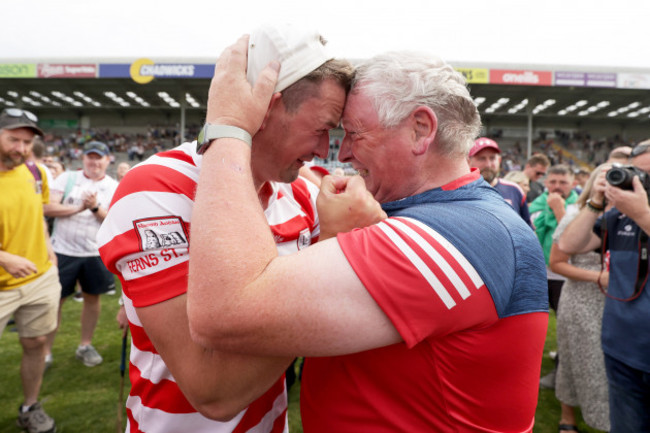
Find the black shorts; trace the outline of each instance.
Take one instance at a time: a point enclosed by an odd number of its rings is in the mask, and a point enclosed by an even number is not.
[[[81,288],[84,293],[97,295],[102,294],[115,289],[115,282],[113,274],[105,267],[99,256],[85,257],[78,257],[68,256],[57,253],[59,273],[59,277],[62,288],[61,297],[64,298],[74,293],[75,291],[76,282],[79,281]]]

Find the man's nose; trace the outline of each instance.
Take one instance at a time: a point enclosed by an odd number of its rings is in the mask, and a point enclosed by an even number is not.
[[[339,161],[343,162],[347,162],[351,159],[352,155],[351,150],[351,140],[347,135],[345,136],[344,136],[339,149],[338,157]]]
[[[329,143],[329,133],[324,133],[319,139],[318,145],[315,151],[316,156],[317,156],[322,159],[326,159],[328,155],[330,146]]]

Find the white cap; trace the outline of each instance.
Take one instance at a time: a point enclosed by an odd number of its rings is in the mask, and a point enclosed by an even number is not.
[[[275,27],[268,25],[260,27],[251,33],[249,41],[247,79],[253,86],[262,69],[274,60],[280,61],[281,66],[278,81],[275,88],[276,92],[282,91],[294,83],[307,75],[332,58],[327,52],[323,43],[321,35],[317,31],[301,29],[295,26],[286,24],[280,27]]]

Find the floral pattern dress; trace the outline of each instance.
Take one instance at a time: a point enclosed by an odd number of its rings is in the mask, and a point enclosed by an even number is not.
[[[606,432],[610,430],[607,380],[601,343],[601,328],[605,297],[600,291],[596,283],[567,279],[563,285],[557,315],[557,325],[556,329],[559,360],[555,388],[556,397],[563,403],[573,406],[580,406],[586,425]],[[600,254],[595,251],[571,256],[569,263],[577,267],[600,272]],[[567,213],[558,226],[553,237],[555,243],[571,220],[576,216],[577,212]]]

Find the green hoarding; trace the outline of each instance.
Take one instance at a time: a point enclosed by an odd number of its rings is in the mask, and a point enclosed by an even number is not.
[[[36,78],[36,64],[0,64],[0,78]]]

